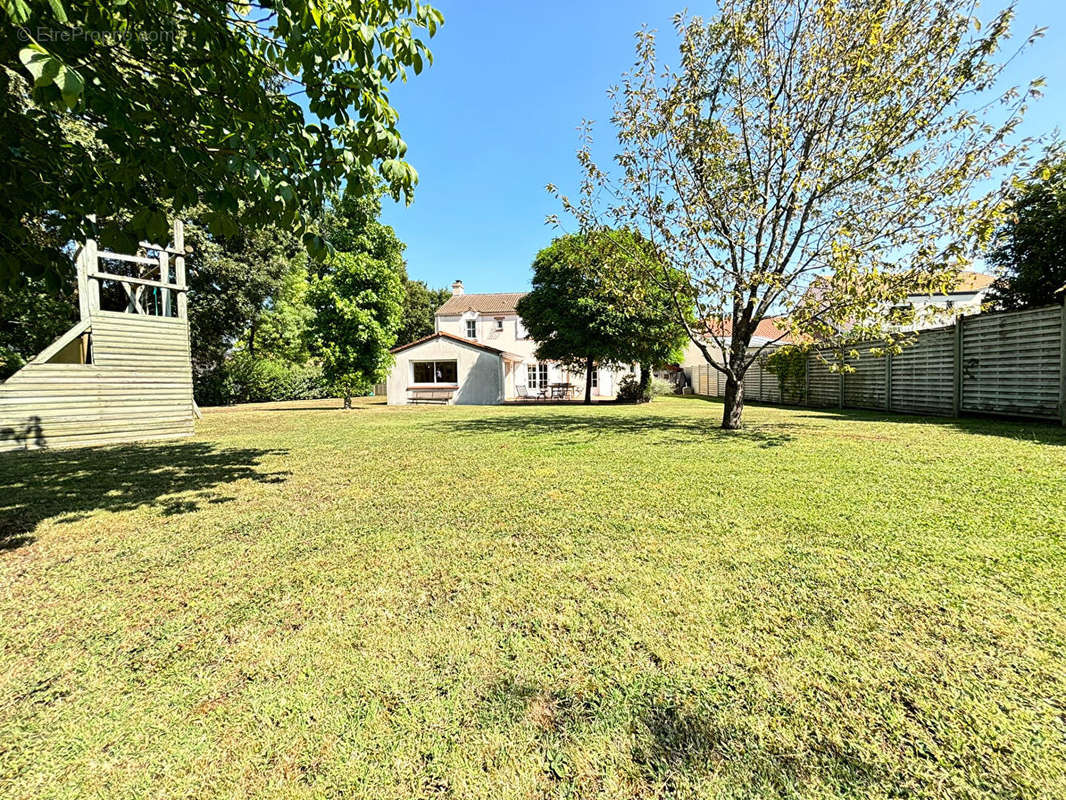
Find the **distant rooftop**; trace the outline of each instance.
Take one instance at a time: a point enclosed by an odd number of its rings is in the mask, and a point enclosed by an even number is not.
[[[436,310],[436,315],[460,315],[472,310],[480,314],[514,314],[517,302],[526,295],[526,292],[512,293],[471,294],[461,293],[454,294]]]

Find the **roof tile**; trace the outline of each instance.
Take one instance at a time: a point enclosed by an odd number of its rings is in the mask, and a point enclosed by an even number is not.
[[[470,294],[453,295],[434,312],[438,315],[460,315],[472,310],[480,314],[510,314],[515,313],[515,307],[520,299],[525,296],[524,292],[514,293]]]

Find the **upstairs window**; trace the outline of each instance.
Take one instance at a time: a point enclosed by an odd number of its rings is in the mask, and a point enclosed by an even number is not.
[[[467,338],[473,339],[477,338],[476,324],[476,320],[471,319],[466,321],[466,334]]]
[[[499,332],[503,332],[504,323],[504,319],[501,317],[496,317],[495,320],[495,330]]]

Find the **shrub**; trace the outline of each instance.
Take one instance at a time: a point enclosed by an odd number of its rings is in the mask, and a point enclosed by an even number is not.
[[[652,377],[649,387],[649,399],[675,393],[675,387],[670,381],[656,377]]]
[[[809,348],[804,345],[785,345],[764,356],[763,364],[766,370],[776,375],[778,379],[782,400],[787,403],[803,404],[806,400],[806,376],[808,352]]]
[[[197,402],[202,405],[227,405],[239,403],[315,399],[332,396],[330,388],[323,378],[321,366],[311,362],[301,365],[278,360],[251,357],[244,353],[237,353],[228,359],[218,368],[197,378],[194,389]]]
[[[642,393],[639,380],[634,374],[627,374],[619,381],[616,397],[619,402],[628,403],[635,403],[643,401]]]

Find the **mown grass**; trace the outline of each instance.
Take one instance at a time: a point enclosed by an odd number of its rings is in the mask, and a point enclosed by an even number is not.
[[[1066,797],[1066,431],[1033,424],[942,421],[750,407],[744,432],[718,432],[719,404],[694,399],[664,399],[643,407],[386,408],[248,407],[206,413],[191,442],[0,457],[0,788],[5,796],[488,798],[586,797],[1027,798]]]

